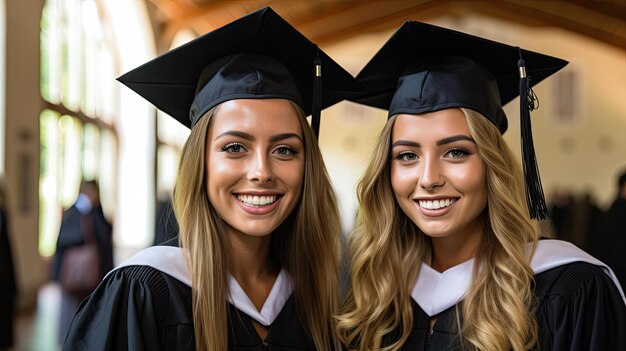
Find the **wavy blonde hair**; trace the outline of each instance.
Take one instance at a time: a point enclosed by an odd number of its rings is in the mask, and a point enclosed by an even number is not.
[[[316,140],[301,109],[293,103],[303,132],[305,167],[302,194],[298,205],[285,221],[272,235],[271,255],[293,277],[294,295],[298,317],[312,338],[318,350],[330,350],[339,346],[334,334],[334,321],[332,317],[338,306],[338,279],[340,223],[336,199]],[[188,264],[190,269],[192,282],[193,316],[197,350],[223,351],[228,348],[227,301],[228,291],[227,278],[231,260],[229,239],[226,233],[227,224],[219,217],[209,201],[206,188],[205,149],[212,118],[219,106],[207,112],[192,129],[189,137],[183,149],[177,178],[173,193],[173,206],[180,228],[180,246],[189,252]]]
[[[534,252],[539,234],[529,215],[525,204],[523,178],[519,163],[495,126],[479,113],[466,109],[461,109],[466,118],[470,134],[478,146],[478,154],[486,166],[488,201],[487,209],[488,219],[476,258],[473,281],[462,304],[463,321],[459,336],[464,349],[493,350],[527,350],[537,342],[537,324],[533,313],[535,304],[532,289],[533,272],[529,265],[529,253]],[[358,185],[358,198],[361,205],[356,229],[349,239],[348,246],[349,271],[351,280],[347,295],[338,318],[337,329],[339,337],[349,350],[398,350],[406,341],[411,331],[413,319],[410,290],[418,275],[421,262],[430,262],[432,258],[432,243],[402,211],[395,200],[390,178],[390,146],[395,116],[390,118],[381,134],[370,163]]]

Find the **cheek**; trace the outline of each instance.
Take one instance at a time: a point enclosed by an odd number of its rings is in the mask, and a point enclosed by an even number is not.
[[[221,159],[216,156],[214,157],[208,157],[207,164],[206,168],[207,174],[215,175],[222,174],[235,173],[238,168],[239,168],[237,164],[226,159]]]
[[[407,168],[396,166],[393,163],[391,166],[391,171],[390,175],[391,179],[391,185],[394,193],[399,194],[411,193],[415,187],[416,179],[416,174],[415,170]]]
[[[209,155],[206,162],[206,188],[209,194],[209,198],[212,202],[218,199],[221,190],[226,189],[237,179],[238,169],[237,165],[233,163],[215,156]]]
[[[459,177],[459,182],[465,185],[464,187],[468,193],[471,192],[476,196],[476,201],[486,205],[487,199],[487,185],[486,172],[486,168],[481,162],[480,166],[472,167],[469,171],[465,172],[462,177]]]

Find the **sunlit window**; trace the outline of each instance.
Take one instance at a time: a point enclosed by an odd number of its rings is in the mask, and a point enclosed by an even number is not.
[[[157,137],[158,141],[157,150],[157,188],[159,201],[165,201],[172,188],[175,181],[181,150],[190,132],[186,127],[166,114],[159,111],[157,114]],[[170,49],[174,48],[194,39],[197,36],[189,30],[180,30],[174,38]]]
[[[41,73],[40,88],[45,108],[40,114],[41,144],[40,206],[40,231],[39,250],[42,255],[47,256],[54,254],[62,210],[74,204],[81,180],[97,179],[100,183],[102,204],[106,216],[111,216],[114,202],[117,140],[116,132],[113,126],[115,106],[114,65],[112,51],[99,15],[96,0],[47,0],[43,10],[41,24]]]

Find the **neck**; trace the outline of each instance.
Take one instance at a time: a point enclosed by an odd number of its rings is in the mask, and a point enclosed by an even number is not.
[[[475,257],[477,254],[485,224],[482,220],[471,228],[467,228],[467,232],[461,235],[453,235],[437,238],[432,238],[433,252],[433,257],[431,267],[437,271],[442,272],[448,269]]]
[[[275,270],[271,265],[270,255],[269,254],[271,235],[259,237],[251,236],[236,232],[230,233],[231,243],[231,255],[232,259],[231,268],[231,274],[240,283],[255,281],[262,279]]]

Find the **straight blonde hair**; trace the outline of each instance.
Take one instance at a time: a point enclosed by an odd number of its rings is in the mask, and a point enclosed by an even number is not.
[[[535,304],[531,288],[533,274],[528,262],[538,239],[536,227],[529,218],[524,198],[521,167],[496,127],[483,116],[473,110],[461,109],[466,118],[470,134],[478,146],[478,154],[486,165],[488,197],[487,211],[488,221],[478,250],[472,284],[462,304],[463,324],[460,328],[459,338],[464,349],[491,350],[527,350],[537,342],[537,324],[533,313]],[[432,243],[402,211],[397,204],[391,185],[390,172],[390,145],[395,116],[390,118],[380,136],[371,160],[358,186],[360,209],[357,226],[348,243],[349,270],[351,282],[338,319],[337,328],[339,337],[349,350],[399,350],[410,335],[413,319],[410,290],[418,275],[421,262],[430,262],[432,258]]]
[[[281,266],[291,274],[294,286],[294,295],[298,316],[304,327],[310,334],[318,350],[329,350],[340,347],[334,335],[334,321],[332,317],[337,310],[339,284],[338,280],[340,223],[336,199],[316,140],[301,109],[292,102],[303,131],[305,166],[303,185],[300,202],[285,221],[272,235],[271,253]],[[229,239],[226,233],[227,224],[219,217],[209,201],[206,188],[206,145],[212,119],[219,106],[207,112],[192,129],[189,137],[183,149],[177,178],[173,193],[173,208],[180,227],[180,246],[189,253],[188,264],[191,272],[194,328],[197,350],[221,351],[228,349],[227,299],[228,295],[227,280],[231,260]]]

